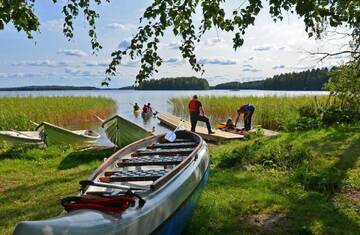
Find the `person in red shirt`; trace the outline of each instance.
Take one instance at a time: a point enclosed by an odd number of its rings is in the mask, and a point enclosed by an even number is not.
[[[216,133],[212,131],[211,126],[209,120],[205,115],[205,113],[201,103],[198,99],[197,95],[194,95],[192,100],[189,102],[188,106],[190,115],[191,125],[191,131],[194,132],[198,121],[200,121],[205,122],[208,130],[208,133],[211,134]]]

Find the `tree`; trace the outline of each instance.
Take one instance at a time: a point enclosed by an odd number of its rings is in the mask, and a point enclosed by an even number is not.
[[[274,21],[281,21],[288,12],[298,14],[303,20],[309,37],[321,38],[329,25],[333,27],[343,26],[347,28],[353,39],[351,43],[351,50],[338,53],[350,53],[355,61],[360,61],[360,1],[347,0],[257,0],[239,1],[239,7],[230,13],[225,11],[226,0],[153,0],[152,4],[145,11],[140,20],[140,26],[137,33],[132,39],[129,48],[112,52],[112,60],[106,71],[107,76],[102,84],[107,84],[116,73],[117,67],[126,55],[135,60],[135,57],[141,57],[141,65],[135,81],[141,82],[151,76],[163,62],[158,53],[158,45],[166,29],[170,29],[174,35],[181,38],[180,50],[184,59],[188,61],[194,71],[203,72],[203,66],[199,64],[195,54],[195,43],[200,41],[205,32],[213,28],[233,33],[233,48],[236,50],[244,44],[244,35],[249,27],[254,24],[256,16],[264,9],[263,3],[269,2],[269,12]],[[39,22],[33,10],[34,0],[1,0],[0,7],[0,29],[4,28],[5,24],[12,22],[19,31],[24,30],[30,38],[33,31],[37,31],[39,27]],[[70,40],[73,35],[73,21],[82,10],[90,27],[89,32],[92,47],[94,51],[101,49],[101,45],[97,42],[95,22],[98,15],[91,6],[95,4],[101,4],[111,0],[68,0],[63,7],[63,12],[65,17],[63,34]],[[200,26],[196,27],[192,19],[197,9],[201,10],[203,17]],[[58,0],[52,0],[55,4]]]

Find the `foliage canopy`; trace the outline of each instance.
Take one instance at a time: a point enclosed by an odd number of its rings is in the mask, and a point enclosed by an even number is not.
[[[239,1],[239,6],[230,13],[225,10],[227,0],[153,0],[140,19],[140,25],[137,32],[133,37],[130,45],[127,49],[114,51],[112,55],[112,60],[106,71],[107,76],[102,84],[107,85],[112,77],[116,75],[117,67],[126,55],[133,59],[140,57],[141,65],[135,81],[140,82],[152,76],[163,61],[158,52],[158,45],[166,30],[171,30],[173,34],[181,39],[181,45],[179,49],[184,59],[188,61],[194,71],[203,72],[203,66],[198,62],[195,52],[196,43],[200,41],[205,32],[213,28],[233,33],[233,46],[235,50],[243,45],[246,30],[255,23],[255,19],[261,10],[268,9],[273,21],[281,21],[286,13],[295,13],[303,19],[306,31],[310,37],[321,38],[328,26],[335,27],[342,26],[348,29],[353,39],[351,43],[351,50],[336,53],[350,53],[356,61],[360,56],[360,1],[347,0],[257,0]],[[39,30],[39,20],[34,11],[35,0],[1,0],[0,5],[0,30],[10,22],[19,30],[23,30],[28,37],[32,37],[32,33]],[[63,4],[62,11],[65,17],[63,31],[65,36],[70,40],[73,36],[74,30],[73,23],[79,13],[83,13],[89,25],[88,32],[94,52],[102,48],[97,39],[95,21],[99,15],[93,9],[94,5],[102,4],[111,0],[69,0],[65,2],[52,0],[54,3]],[[194,22],[193,16],[200,12],[203,16],[199,26]],[[264,4],[270,5],[265,9]]]

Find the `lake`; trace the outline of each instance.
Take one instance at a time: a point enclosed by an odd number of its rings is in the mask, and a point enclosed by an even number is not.
[[[5,96],[90,96],[103,96],[111,98],[115,100],[117,104],[117,113],[150,131],[154,126],[157,133],[162,133],[168,130],[167,129],[159,125],[157,118],[151,118],[148,120],[144,120],[141,116],[135,116],[133,112],[130,103],[138,103],[141,108],[144,103],[150,102],[154,110],[160,113],[172,113],[172,108],[168,101],[171,97],[179,97],[186,96],[190,97],[195,94],[199,95],[201,101],[201,96],[205,96],[209,95],[220,96],[226,95],[227,96],[279,96],[315,96],[326,95],[329,93],[325,91],[276,91],[254,90],[240,90],[236,91],[228,90],[213,90],[191,91],[187,90],[177,91],[146,91],[124,90],[99,90],[91,91],[82,90],[78,91],[0,91],[0,97]],[[106,144],[106,140],[102,140],[100,144]],[[98,131],[102,132],[99,128]]]

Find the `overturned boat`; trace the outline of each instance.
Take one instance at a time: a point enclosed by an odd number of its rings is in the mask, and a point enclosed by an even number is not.
[[[50,234],[55,235],[84,234],[88,235],[103,234],[113,235],[118,234],[181,234],[182,230],[191,216],[198,197],[207,180],[209,169],[209,158],[207,145],[199,135],[186,131],[178,131],[176,140],[171,143],[164,140],[164,135],[149,137],[136,142],[118,151],[110,157],[86,180],[80,182],[82,189],[79,196],[66,198],[61,201],[67,211],[58,217],[40,221],[25,221],[18,224],[15,230],[14,235]]]
[[[107,120],[103,121],[102,127],[104,128],[107,136],[110,141],[114,144],[119,147],[123,147],[138,140],[142,139],[146,137],[152,136],[152,133],[133,123],[118,115],[116,115],[111,118]]]
[[[4,145],[3,144],[11,146],[26,145],[37,145],[42,143],[42,140],[38,131],[17,131],[14,130],[10,131],[0,131],[0,145]]]
[[[57,126],[53,124],[45,122],[43,122],[37,126],[36,129],[39,132],[42,139],[47,146],[54,145],[65,145],[84,146],[91,145],[99,139],[100,135],[94,131],[90,130],[71,130]]]

